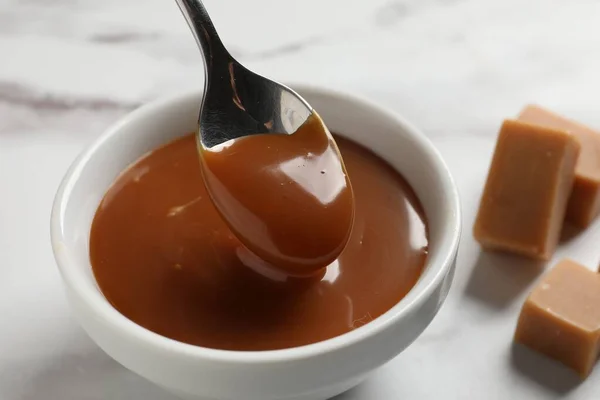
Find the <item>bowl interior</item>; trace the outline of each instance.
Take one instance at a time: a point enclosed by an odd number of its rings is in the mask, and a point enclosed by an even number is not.
[[[102,295],[94,279],[89,259],[89,238],[91,222],[102,197],[115,179],[125,168],[144,154],[165,143],[195,130],[201,94],[197,92],[160,101],[139,109],[111,128],[75,161],[58,193],[53,214],[53,245],[63,277],[67,275],[80,290],[86,291],[98,301],[108,303]],[[320,114],[331,131],[353,140],[370,149],[402,174],[412,187],[423,205],[428,222],[430,241],[429,257],[420,280],[402,301],[377,320],[389,318],[398,312],[397,308],[406,307],[441,275],[455,253],[459,233],[458,198],[448,170],[437,153],[425,138],[402,119],[367,102],[330,91],[300,87],[298,91]],[[359,329],[367,329],[371,323]]]

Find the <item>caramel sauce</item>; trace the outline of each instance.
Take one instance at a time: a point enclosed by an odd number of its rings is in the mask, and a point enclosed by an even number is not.
[[[352,227],[354,215],[354,201],[351,186],[335,141],[316,112],[293,135],[275,134],[261,134],[242,137],[200,152],[205,182],[214,204],[236,237],[252,252],[268,263],[270,267],[295,276],[304,276],[314,274],[334,261],[346,246]]]
[[[354,193],[354,215],[353,228],[344,250],[324,271],[309,278],[293,277],[270,268],[237,239],[214,206],[204,185],[194,136],[189,135],[161,147],[140,159],[118,177],[99,206],[91,228],[90,259],[98,285],[111,304],[127,318],[156,333],[183,342],[211,348],[234,350],[267,350],[294,347],[328,339],[365,325],[387,311],[401,300],[418,280],[426,260],[428,241],[425,220],[421,207],[412,190],[397,172],[368,150],[346,139],[336,138]]]

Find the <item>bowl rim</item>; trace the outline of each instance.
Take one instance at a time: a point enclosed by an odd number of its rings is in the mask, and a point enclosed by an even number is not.
[[[77,268],[65,245],[63,232],[64,216],[70,195],[78,180],[82,170],[104,143],[132,122],[159,113],[175,103],[186,103],[201,98],[202,89],[188,90],[160,98],[144,105],[123,116],[109,127],[77,156],[65,174],[59,186],[53,202],[50,221],[51,244],[57,266],[66,285],[72,290],[102,319],[110,323],[114,328],[149,348],[189,358],[239,364],[260,364],[300,360],[349,347],[390,328],[402,320],[406,314],[424,304],[450,271],[457,255],[461,231],[461,214],[458,190],[447,166],[438,151],[424,134],[398,114],[366,98],[335,89],[298,83],[286,84],[298,92],[330,97],[351,102],[365,108],[369,108],[391,120],[401,129],[409,134],[429,156],[442,179],[442,188],[449,200],[447,210],[452,224],[446,231],[450,238],[443,240],[441,261],[428,267],[434,269],[418,293],[413,293],[417,283],[402,300],[376,319],[354,330],[326,340],[292,348],[258,351],[238,351],[208,348],[180,342],[155,333],[133,322],[116,310],[101,294],[85,290],[78,282],[79,278],[72,273]]]

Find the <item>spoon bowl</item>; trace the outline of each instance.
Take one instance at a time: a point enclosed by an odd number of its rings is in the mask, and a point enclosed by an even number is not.
[[[233,58],[223,45],[205,8],[200,0],[176,0],[202,52],[205,65],[205,88],[199,118],[198,143],[203,149],[208,149],[232,139],[255,134],[291,134],[297,131],[313,113],[312,107],[299,95],[288,87],[259,75],[247,69]]]

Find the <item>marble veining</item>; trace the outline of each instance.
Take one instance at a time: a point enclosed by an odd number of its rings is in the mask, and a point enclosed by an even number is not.
[[[366,96],[403,115],[426,133],[443,155],[455,177],[462,198],[464,230],[454,284],[449,297],[432,324],[418,340],[371,379],[336,400],[407,399],[593,399],[600,396],[600,367],[583,383],[563,367],[510,343],[520,305],[544,268],[515,257],[481,253],[470,233],[498,128],[503,118],[514,115],[528,102],[535,102],[600,129],[599,97],[600,89],[600,2],[593,0],[504,0],[305,0],[298,2],[275,0],[204,0],[230,51],[251,69],[286,82],[310,82]],[[61,400],[65,399],[164,400],[173,398],[117,365],[97,348],[74,321],[67,306],[49,245],[49,214],[54,192],[73,157],[116,118],[152,99],[190,87],[201,87],[203,77],[201,57],[173,0],[0,0],[0,269],[0,398],[4,400]],[[568,256],[593,268],[599,264],[600,221],[585,232],[565,239],[554,259]]]

